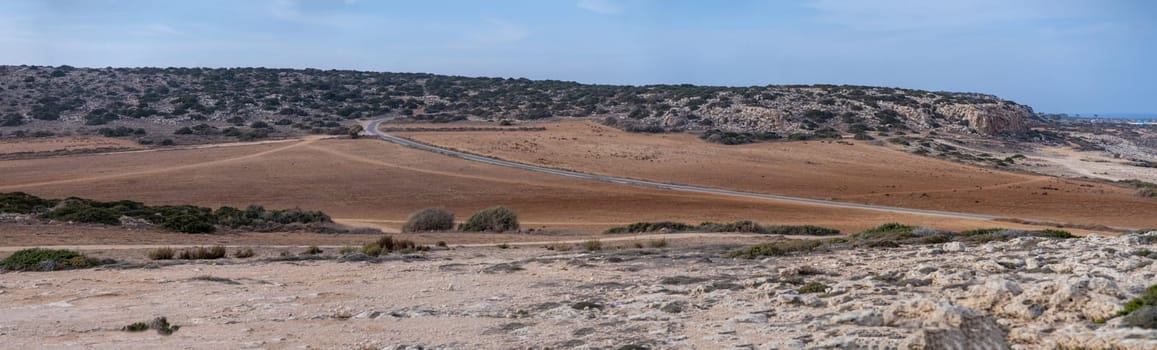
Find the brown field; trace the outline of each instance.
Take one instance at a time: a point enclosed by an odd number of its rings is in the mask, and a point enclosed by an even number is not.
[[[1142,228],[1157,226],[1157,200],[1137,197],[1132,190],[1099,183],[1009,172],[954,163],[854,141],[852,145],[829,142],[784,142],[729,146],[705,143],[688,134],[630,134],[589,121],[542,124],[548,131],[490,132],[425,132],[396,134],[422,142],[504,159],[564,169],[666,182],[766,193],[903,207],[983,214],[1058,222]]]
[[[61,137],[39,138],[6,139],[0,140],[0,156],[7,156],[19,154],[62,153],[67,153],[139,149],[145,147],[130,139],[83,136],[85,137]]]
[[[832,227],[851,232],[891,220],[952,230],[994,226],[1017,227],[1021,225],[836,208],[685,193],[580,180],[483,165],[417,151],[376,140],[309,139],[298,141],[206,148],[0,161],[0,191],[24,191],[41,196],[58,198],[76,196],[103,200],[129,199],[154,204],[195,204],[208,206],[261,204],[271,208],[298,207],[326,211],[340,222],[396,229],[410,212],[427,206],[445,206],[464,218],[477,209],[500,204],[511,206],[519,212],[526,228],[596,232],[608,227],[639,221],[677,220],[691,223],[748,219],[777,224],[812,224]]]

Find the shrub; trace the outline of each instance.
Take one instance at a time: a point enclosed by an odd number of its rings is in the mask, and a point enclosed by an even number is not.
[[[827,291],[830,287],[822,283],[818,282],[812,281],[799,288],[798,292],[803,294],[818,293],[823,293]]]
[[[395,239],[391,236],[387,235],[380,238],[376,241],[363,246],[362,251],[365,254],[371,256],[378,256],[396,251],[407,252],[428,250],[428,248],[423,246],[419,246],[412,241],[408,240]]]
[[[193,215],[177,215],[164,218],[161,224],[162,227],[173,231],[185,233],[211,233],[215,231],[214,225],[205,217]]]
[[[255,256],[255,255],[254,251],[250,248],[245,248],[243,249],[239,249],[235,251],[234,256],[236,258],[249,258]]]
[[[13,271],[50,271],[67,269],[86,268],[95,263],[78,252],[70,250],[60,250],[50,249],[32,248],[17,251],[0,261],[0,268]]]
[[[357,251],[354,247],[350,246],[344,246],[339,249],[338,253],[342,255],[344,255],[354,253]]]
[[[317,255],[322,253],[323,251],[319,247],[315,246],[310,246],[306,248],[306,250],[302,252],[302,255]]]
[[[156,330],[158,334],[165,335],[170,335],[180,329],[180,326],[170,324],[165,317],[159,317],[147,323],[143,322],[138,322],[122,327],[122,331],[133,332],[139,332],[151,329]]]
[[[783,256],[794,252],[809,251],[813,250],[821,245],[821,242],[817,240],[786,240],[784,241],[765,243],[754,245],[726,254],[727,257],[753,259],[758,257],[775,256]]]
[[[1140,295],[1132,299],[1124,305],[1124,309],[1117,314],[1119,315],[1127,315],[1145,306],[1157,306],[1157,283],[1149,287]]]
[[[796,225],[794,226],[774,226],[766,227],[765,233],[769,234],[792,235],[821,236],[840,235],[840,230],[808,225]]]
[[[484,209],[474,214],[462,225],[461,230],[468,232],[480,232],[484,231],[491,232],[496,232],[515,231],[519,229],[519,222],[516,213],[512,210],[503,206],[498,206],[490,208]]]
[[[665,239],[659,239],[657,240],[652,240],[648,241],[648,246],[654,248],[662,248],[668,246],[668,241]]]
[[[170,260],[174,258],[175,253],[174,249],[167,247],[163,247],[150,250],[147,255],[150,260]]]
[[[603,246],[602,247],[602,242],[598,240],[590,240],[583,242],[583,246],[586,251],[597,251],[602,250]]]
[[[447,231],[453,229],[454,225],[454,214],[443,208],[425,208],[411,214],[405,223],[402,228],[402,232],[416,232]]]
[[[633,233],[639,233],[656,232],[666,230],[669,232],[679,232],[688,230],[694,227],[688,224],[676,222],[665,221],[661,222],[639,222],[630,224],[626,226],[614,227],[604,232],[610,234]]]
[[[892,222],[894,223],[886,223],[854,235],[853,237],[861,240],[886,238],[893,239],[900,239],[912,237],[912,233],[917,227]]]
[[[223,246],[217,245],[219,246],[207,247],[195,247],[183,250],[177,255],[177,258],[183,260],[210,260],[224,258],[226,255],[226,248]]]
[[[1035,233],[1032,235],[1039,237],[1051,238],[1064,239],[1079,238],[1067,231],[1052,229],[1047,229]]]
[[[94,207],[84,204],[70,204],[63,207],[55,209],[45,214],[45,217],[58,220],[74,222],[99,224],[110,225],[120,225],[120,214],[112,209]]]
[[[0,193],[0,213],[8,213],[31,214],[45,211],[57,205],[58,200],[52,200],[44,199],[22,192],[12,192],[10,193]]]

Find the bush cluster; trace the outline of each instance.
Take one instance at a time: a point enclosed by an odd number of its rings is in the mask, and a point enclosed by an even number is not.
[[[332,223],[331,217],[321,212],[298,209],[268,210],[258,205],[251,205],[244,209],[239,209],[225,206],[215,210],[209,208],[187,205],[149,206],[139,202],[125,200],[105,202],[73,197],[62,200],[44,199],[21,192],[0,193],[0,212],[28,214],[37,214],[46,219],[110,225],[121,225],[121,217],[130,217],[144,220],[168,230],[186,233],[212,233],[219,227],[257,231],[270,231],[283,229],[288,225],[322,223]]]
[[[396,239],[391,236],[386,235],[371,243],[365,244],[362,249],[362,253],[369,256],[378,256],[394,252],[408,253],[418,251],[423,251],[428,250],[428,247],[418,245],[412,241],[408,240]]]
[[[99,262],[88,258],[78,252],[70,250],[44,249],[40,248],[32,248],[17,251],[0,261],[0,269],[12,271],[51,271],[69,269],[86,268],[97,264]]]
[[[704,222],[696,226],[684,223],[667,221],[657,222],[638,222],[623,226],[610,228],[604,233],[611,234],[659,232],[729,232],[748,233],[794,235],[809,235],[816,236],[835,235],[840,234],[839,230],[808,225],[797,226],[783,225],[764,225],[748,220],[742,220],[729,223]]]

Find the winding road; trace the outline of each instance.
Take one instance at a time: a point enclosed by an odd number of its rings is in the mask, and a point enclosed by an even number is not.
[[[664,183],[651,181],[585,173],[556,169],[509,161],[434,146],[381,132],[379,126],[390,119],[380,119],[369,122],[365,128],[367,133],[382,140],[420,150],[492,165],[588,180],[676,191],[708,194],[786,202],[831,207],[889,212],[895,213],[937,216],[961,219],[992,220],[998,217],[987,215],[931,210],[905,208],[815,199],[758,193],[685,185]]]

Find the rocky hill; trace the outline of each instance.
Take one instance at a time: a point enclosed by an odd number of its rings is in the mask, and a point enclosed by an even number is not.
[[[248,68],[226,69],[186,68],[92,68],[17,66],[0,66],[0,132],[22,129],[47,130],[68,125],[82,133],[91,128],[144,123],[174,130],[196,126],[201,128],[182,130],[185,134],[228,133],[262,136],[279,133],[335,133],[347,120],[384,116],[402,116],[422,121],[489,120],[525,120],[555,117],[602,117],[624,129],[643,132],[700,131],[795,134],[804,135],[899,130],[1006,135],[1027,131],[1034,118],[1032,108],[985,94],[938,92],[878,87],[819,85],[803,86],[713,87],[686,85],[616,86],[520,79],[476,78],[426,74]],[[226,131],[216,127],[229,124],[260,129]]]

